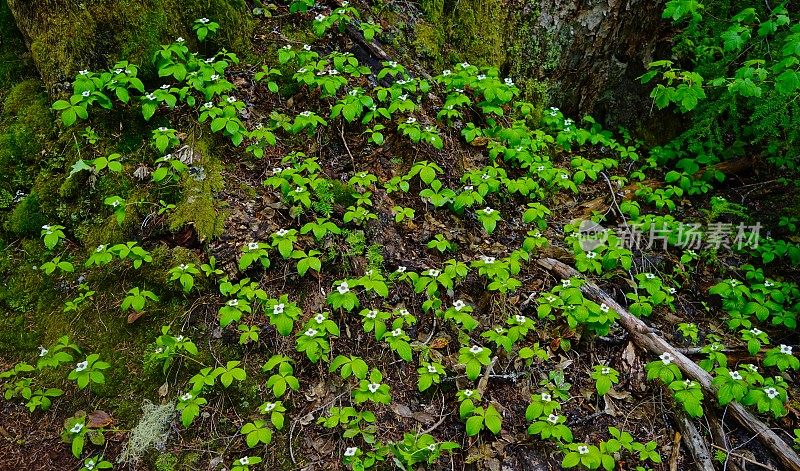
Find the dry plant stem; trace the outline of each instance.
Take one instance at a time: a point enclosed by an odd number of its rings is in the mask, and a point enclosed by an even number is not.
[[[667,352],[673,356],[674,362],[686,375],[699,383],[705,392],[712,397],[716,397],[716,391],[712,384],[712,376],[658,335],[642,321],[631,314],[606,293],[589,280],[581,286],[582,292],[595,301],[604,303],[619,314],[619,324],[628,331],[633,341],[638,347],[657,355]],[[755,434],[761,442],[787,470],[800,471],[800,458],[795,451],[764,423],[747,410],[745,406],[733,401],[727,406],[730,413],[741,425]],[[582,276],[576,270],[555,259],[544,258],[537,260],[537,264],[562,279]]]
[[[705,440],[691,420],[682,411],[675,414],[676,421],[685,445],[693,459],[695,463],[695,468],[699,471],[715,471],[710,452]]]

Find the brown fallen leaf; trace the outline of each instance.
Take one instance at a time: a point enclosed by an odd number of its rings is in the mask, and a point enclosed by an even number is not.
[[[131,313],[130,313],[127,318],[127,323],[130,324],[134,323],[136,321],[144,315],[144,312],[141,312],[135,311]]]
[[[113,420],[111,416],[107,413],[101,410],[97,410],[88,414],[87,419],[86,428],[103,428],[108,426],[112,424]]]
[[[434,349],[441,349],[446,348],[449,342],[449,339],[441,337],[435,339],[430,343],[430,347]]]

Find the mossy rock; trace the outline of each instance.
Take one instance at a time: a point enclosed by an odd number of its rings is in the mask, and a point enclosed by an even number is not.
[[[34,63],[48,87],[72,78],[78,70],[107,67],[121,59],[142,65],[146,74],[154,72],[149,66],[153,52],[162,44],[169,43],[179,36],[196,43],[192,25],[195,19],[207,16],[221,24],[218,36],[210,40],[208,47],[193,45],[193,48],[201,51],[209,47],[213,52],[220,46],[241,54],[249,52],[249,40],[254,24],[244,0],[99,0],[89,1],[67,0],[44,0],[33,2],[26,0],[8,0],[11,10],[31,52]]]

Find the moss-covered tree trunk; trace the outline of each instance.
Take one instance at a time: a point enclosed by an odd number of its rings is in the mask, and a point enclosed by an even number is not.
[[[110,66],[121,57],[146,67],[150,61],[149,55],[162,44],[181,36],[189,40],[194,37],[190,27],[196,18],[209,17],[223,25],[217,44],[239,52],[246,51],[252,26],[245,0],[6,0],[24,37],[35,64],[47,86],[51,87],[72,77],[80,69]]]
[[[650,106],[646,88],[639,85],[636,78],[643,73],[657,49],[668,47],[669,25],[660,18],[665,0],[422,0],[421,5],[427,16],[427,24],[417,31],[417,50],[431,56],[440,67],[462,59],[476,64],[497,66],[520,82],[527,81],[528,91],[546,93],[549,101],[559,104],[571,113],[592,113],[613,121],[631,122],[630,117],[639,115]]]

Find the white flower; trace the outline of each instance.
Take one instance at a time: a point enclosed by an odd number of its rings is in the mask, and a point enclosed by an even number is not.
[[[450,76],[452,74],[451,70],[447,69],[444,69],[442,73],[443,76]]]
[[[485,173],[483,174],[482,174],[481,178],[484,180],[489,180],[487,179],[491,178],[489,174]]]
[[[482,211],[487,215],[491,215],[494,211],[495,210],[487,206]]]
[[[305,191],[303,187],[299,186],[298,185],[295,189],[295,193],[301,193]]]
[[[245,466],[249,464],[249,457],[241,457],[239,460],[240,465],[244,465]]]
[[[356,447],[349,447],[345,450],[344,455],[345,456],[349,456],[347,457],[355,456],[356,452],[357,454],[358,448]]]
[[[283,313],[284,312],[285,304],[283,303],[279,303],[273,306],[273,314],[278,315]]]
[[[661,359],[664,365],[668,365],[671,364],[674,358],[670,353],[666,352],[665,352],[661,354],[659,358]]]
[[[404,266],[398,266],[396,270],[396,272],[401,273],[405,272],[408,269]]]
[[[577,448],[578,453],[582,455],[590,453],[589,452],[589,450],[588,446],[582,445]]]
[[[670,294],[675,294],[677,292],[676,288],[672,287],[671,286],[668,290]]]
[[[483,347],[475,345],[476,346],[472,346],[469,350],[472,354],[476,355],[482,352],[483,351]]]
[[[51,229],[51,226],[49,225],[43,225],[42,227],[42,231],[43,230],[47,231]]]
[[[528,318],[522,315],[515,315],[515,319],[517,323],[522,324],[526,323],[527,319]]]
[[[508,86],[514,86],[514,84],[513,80],[509,77],[508,77],[504,79],[504,83]]]
[[[305,44],[304,43],[303,48],[306,51],[311,51],[311,45]]]
[[[181,43],[185,41],[184,38],[180,37],[179,36],[176,40],[176,42]]]
[[[91,459],[86,462],[85,463],[85,468],[89,470],[93,470],[95,466],[95,461],[92,459]]]
[[[317,22],[321,22],[325,20],[326,18],[326,16],[322,14],[318,14],[315,18],[315,19]]]
[[[337,291],[341,294],[343,295],[349,292],[349,286],[347,282],[343,282],[337,287]]]
[[[552,399],[551,395],[547,393],[543,393],[542,392],[541,397],[542,402],[550,402]]]
[[[247,247],[249,251],[250,250],[255,250],[259,249],[259,243],[255,242],[250,242]]]
[[[272,169],[273,176],[274,175],[280,174],[284,170],[280,167],[276,167]]]
[[[156,100],[156,96],[153,94],[152,93],[148,93],[146,96],[147,99],[151,101],[152,101]]]
[[[182,335],[179,335],[175,338],[176,342],[184,342],[182,341],[186,338]]]
[[[600,306],[600,310],[605,313],[609,312],[609,306],[608,306],[604,303],[603,302]]]
[[[80,94],[84,97],[86,97],[90,96],[91,92],[89,91],[84,91]]]
[[[290,232],[289,231],[285,229],[281,229],[276,232],[276,236],[281,237],[287,236],[286,235]]]
[[[239,300],[237,299],[232,299],[227,302],[227,305],[231,307],[235,307],[238,306]]]
[[[377,317],[378,311],[376,310],[371,310],[367,312],[366,317],[370,319],[374,319]]]
[[[596,252],[589,252],[585,254],[588,259],[592,259],[596,258],[597,254]]]
[[[741,374],[737,371],[729,371],[729,375],[732,379],[737,380],[741,380],[742,378]]]
[[[49,350],[45,348],[40,346],[39,348],[40,350],[39,357],[42,357],[48,354]]]
[[[316,334],[317,336],[318,331],[312,328],[310,328],[303,334],[309,337],[314,337]]]
[[[757,336],[763,333],[760,329],[756,328],[754,328],[750,330],[750,333],[756,336]]]
[[[554,425],[558,423],[559,417],[560,416],[551,413],[548,417],[547,420],[549,422]]]
[[[227,98],[227,102],[229,103],[233,103],[237,101],[237,100],[234,96],[230,96]]]
[[[184,394],[180,397],[181,402],[182,401],[188,401],[192,399],[192,395],[190,392],[188,392]]]
[[[335,69],[332,69],[328,71],[329,76],[330,75],[338,75],[339,73],[339,71]]]
[[[459,65],[463,68],[467,68],[470,67],[470,64],[467,62],[463,62]]]
[[[204,17],[200,19],[199,18],[199,22],[203,24],[206,24],[210,22],[211,21],[207,18]]]
[[[570,177],[566,174],[561,174],[561,178],[566,180],[567,179]]]
[[[324,314],[320,313],[316,315],[314,319],[318,324],[322,324],[326,319]]]
[[[84,426],[84,425],[80,423],[76,423],[70,430],[71,433],[76,434],[80,433]]]
[[[540,166],[537,167],[537,170],[540,171],[540,172],[545,170],[545,166],[540,165]]]
[[[264,410],[265,412],[269,412],[273,410],[276,406],[276,404],[272,402],[268,402],[264,404]]]
[[[431,444],[427,446],[427,449],[432,452],[436,450],[436,445],[435,443],[431,443]]]
[[[408,310],[404,308],[399,310],[399,314],[402,316],[406,316],[410,314]]]
[[[478,74],[476,78],[480,81],[485,79],[486,77],[486,75],[482,74]]]
[[[311,113],[310,111],[304,111],[300,113],[300,116],[307,117],[308,117],[312,114]]]
[[[565,279],[561,281],[562,285],[562,287],[566,288],[571,286],[571,280],[567,279]]]
[[[368,385],[368,389],[372,394],[376,393],[380,387],[380,384],[378,383],[371,383]]]
[[[459,299],[460,300],[456,300],[453,304],[453,308],[457,311],[459,311],[465,307],[465,305],[464,301]]]
[[[408,94],[403,94],[398,97],[401,101],[405,101],[408,100]]]
[[[466,185],[465,187],[464,185],[464,190],[467,191],[472,191],[474,189],[473,185]]]
[[[210,109],[213,108],[214,105],[213,102],[207,102],[203,105],[206,109]]]
[[[89,74],[89,71],[84,69],[79,72],[79,74],[85,76]]]
[[[388,61],[387,65],[391,68],[393,68],[397,67],[398,63],[399,62],[393,61]]]
[[[75,368],[75,371],[78,372],[84,371],[88,366],[88,362],[87,361],[83,361],[83,362],[78,363]]]
[[[186,264],[180,264],[179,267],[179,269],[183,271],[186,270],[187,266]]]
[[[684,381],[684,384],[686,388],[691,388],[694,386],[694,382],[691,380],[688,379]]]
[[[482,259],[485,264],[492,264],[496,261],[495,257],[487,256],[482,256]]]
[[[416,122],[416,118],[412,117],[408,117],[406,121],[406,124],[414,124]]]
[[[780,353],[788,355],[791,355],[792,353],[792,348],[793,347],[782,344],[780,346]]]
[[[101,244],[100,246],[99,244],[95,251],[99,253],[105,250],[107,246],[105,244]]]
[[[204,62],[208,64],[210,64],[214,62],[214,58],[207,58]],[[192,72],[192,74],[196,74],[196,72]]]
[[[740,283],[736,280],[730,280],[730,285],[733,287],[735,287]]]
[[[657,277],[654,274],[650,273],[646,273],[645,276],[646,279],[654,279]]]
[[[607,375],[610,374],[611,371],[609,367],[603,367],[601,370],[601,374],[603,375]]]
[[[392,331],[391,334],[394,337],[398,337],[402,335],[403,335],[403,331],[401,328],[397,328]]]
[[[746,364],[745,367],[746,367],[752,372],[758,373],[758,369],[755,365],[751,364]]]
[[[767,287],[772,287],[773,285],[773,283],[768,280],[767,279],[764,283],[764,286]]]
[[[428,271],[428,275],[435,278],[436,277],[437,277],[441,274],[441,270],[435,269],[429,269]]]
[[[210,76],[210,80],[214,81],[218,80],[220,76],[217,74],[213,74]]]
[[[437,370],[435,366],[431,364],[430,363],[427,367],[427,371],[430,373],[435,374],[437,373]]]
[[[163,84],[160,88],[163,90],[169,89],[171,87],[167,84]]]
[[[770,400],[771,399],[775,399],[779,394],[779,393],[775,388],[771,387],[764,389],[764,391]]]
[[[467,397],[471,397],[473,395],[473,391],[469,389],[467,389],[463,391],[464,396]]]

